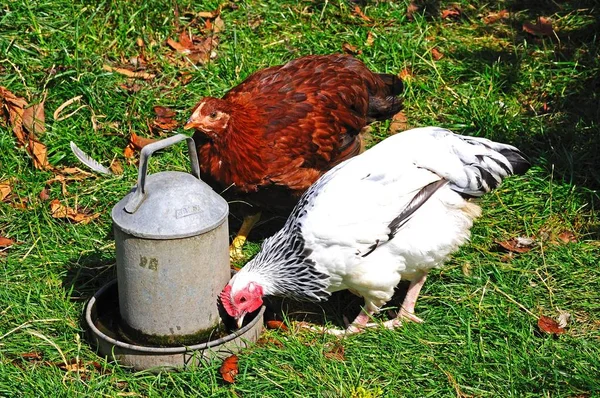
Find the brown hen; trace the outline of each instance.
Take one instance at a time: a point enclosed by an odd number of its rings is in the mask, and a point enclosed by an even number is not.
[[[360,61],[348,55],[308,56],[293,60],[286,64],[257,71],[221,98],[205,97],[194,108],[184,129],[195,128],[194,139],[197,145],[203,179],[253,206],[253,213],[245,218],[241,228],[231,247],[232,258],[240,258],[242,246],[250,229],[259,218],[261,208],[289,213],[302,193],[325,172],[342,161],[360,153],[362,146],[360,132],[371,121],[389,119],[400,110],[401,102],[398,96],[402,90],[402,81],[393,75],[373,73]]]

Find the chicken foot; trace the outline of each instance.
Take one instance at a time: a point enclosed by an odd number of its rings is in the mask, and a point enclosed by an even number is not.
[[[405,319],[414,322],[419,323],[423,323],[423,320],[414,314],[416,301],[425,282],[427,278],[427,272],[425,271],[416,279],[412,281],[409,286],[408,290],[396,319]]]
[[[325,332],[337,336],[344,336],[359,333],[365,329],[383,326],[388,329],[393,329],[400,326],[403,320],[411,321],[417,323],[423,323],[423,320],[414,314],[414,309],[416,301],[427,278],[427,272],[423,272],[421,275],[410,283],[407,293],[401,306],[400,310],[395,318],[381,323],[369,322],[378,310],[368,310],[363,308],[352,323],[346,325],[346,329],[328,329],[312,326],[308,328],[314,331]]]
[[[244,258],[242,248],[245,243],[250,232],[256,223],[260,220],[261,216],[260,212],[245,217],[237,235],[230,246],[230,261],[238,261]]]

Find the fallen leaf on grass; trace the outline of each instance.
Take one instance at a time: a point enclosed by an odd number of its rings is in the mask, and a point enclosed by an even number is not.
[[[407,129],[407,118],[404,112],[400,111],[393,116],[390,125],[389,133],[392,135],[396,134]]]
[[[26,136],[22,126],[22,121],[24,109],[28,102],[23,98],[18,97],[4,87],[0,86],[0,107],[8,122],[12,128],[15,135],[20,145],[25,145],[26,140]]]
[[[172,118],[177,114],[175,112],[168,108],[160,106],[155,106],[154,111],[157,116],[152,122],[152,127],[156,129],[169,131],[174,129],[178,126],[178,122]]]
[[[115,159],[111,164],[109,167],[112,172],[116,175],[120,175],[123,174],[123,167],[121,163],[118,159]]]
[[[437,48],[435,48],[435,47],[431,49],[431,53],[434,60],[437,61],[443,58],[444,56],[444,54],[440,52]]]
[[[51,214],[53,218],[65,218],[70,220],[76,223],[86,224],[100,216],[100,213],[90,214],[73,209],[62,204],[58,199],[53,199],[50,205]]]
[[[42,170],[50,169],[51,167],[48,162],[47,157],[47,146],[36,139],[30,136],[27,147],[27,150],[30,154],[32,158],[35,168]]]
[[[11,239],[3,237],[0,236],[0,247],[9,247],[15,244],[15,241]]]
[[[131,159],[135,157],[135,150],[132,144],[130,142],[124,149],[123,154],[125,158],[130,159]]]
[[[195,64],[204,64],[217,56],[216,51],[215,50],[219,42],[217,37],[209,36],[203,38],[189,34],[185,31],[180,33],[178,41],[167,39],[167,44],[178,53],[183,55]]]
[[[44,100],[38,104],[33,105],[25,109],[23,113],[23,127],[32,134],[41,133],[45,132],[45,121]]]
[[[136,134],[132,132],[130,136],[130,143],[133,147],[133,149],[140,150],[145,146],[152,143],[157,141],[156,139],[148,138],[141,137]]]
[[[210,31],[215,34],[221,32],[225,30],[225,24],[223,20],[220,16],[217,16],[209,29],[207,26],[207,30]],[[208,22],[210,21],[205,21]]]
[[[223,380],[230,384],[235,382],[235,376],[239,373],[238,364],[238,357],[235,355],[231,355],[224,360],[219,370]]]
[[[266,322],[266,325],[268,329],[274,329],[278,330],[287,331],[289,330],[287,326],[281,321],[277,320],[270,320]]]
[[[489,24],[495,23],[496,22],[507,18],[510,16],[509,12],[505,9],[501,10],[496,13],[490,12],[487,16],[483,18],[484,23]]]
[[[516,237],[505,241],[497,241],[495,242],[505,249],[510,252],[525,253],[531,250],[535,242],[533,239],[529,238],[520,237]]]
[[[38,196],[42,201],[46,201],[50,199],[50,198],[47,187],[46,189],[45,187],[39,194]]]
[[[565,332],[565,329],[559,326],[559,325],[556,321],[549,317],[544,316],[540,316],[537,323],[539,328],[544,332],[550,334],[560,334]]]
[[[418,10],[419,12],[419,6],[418,6],[413,2],[411,1],[407,7],[406,15],[408,20],[411,21],[415,20],[414,19],[414,15]]]
[[[33,161],[34,167],[41,170],[52,169],[47,160],[47,150],[45,145],[39,141],[33,132],[36,127],[35,117],[31,115],[32,124],[28,126],[31,130],[27,129],[28,133],[25,130],[24,121],[25,107],[28,103],[22,98],[17,97],[5,87],[0,86],[0,112],[5,113],[5,119],[7,119],[20,146],[24,146],[29,154]],[[36,111],[32,108],[31,113]]]
[[[554,30],[551,21],[548,19],[543,17],[539,17],[535,25],[528,22],[523,23],[522,29],[526,32],[533,35],[540,36],[554,36]]]
[[[336,342],[330,343],[325,346],[326,350],[324,353],[324,356],[329,359],[332,359],[340,361],[344,361],[345,359],[345,350],[343,346],[341,345],[339,341],[334,341]]]
[[[403,80],[409,79],[413,77],[413,74],[411,69],[407,67],[408,68],[404,68],[398,75],[399,78]]]
[[[375,38],[371,31],[369,31],[365,43],[366,46],[369,47],[373,45]]]
[[[121,84],[118,86],[120,87],[126,91],[130,93],[135,93],[139,92],[142,88],[142,86],[132,81],[129,81],[129,82]]]
[[[348,43],[344,43],[342,46],[343,51],[348,54],[353,55],[362,54],[362,50],[361,50],[355,46]]]
[[[12,186],[12,181],[9,179],[10,180],[0,181],[0,202],[2,201],[11,193],[12,189],[11,184]]]
[[[29,361],[38,361],[42,359],[43,357],[42,353],[36,352],[31,352],[27,353],[24,353],[20,355],[20,357]]]
[[[105,71],[118,73],[131,78],[138,78],[148,80],[154,79],[156,75],[147,72],[139,71],[133,71],[125,68],[119,67],[114,67],[105,64],[102,68]]]
[[[442,11],[441,16],[442,19],[446,19],[452,17],[456,17],[460,16],[462,12],[461,11],[458,7],[452,7]]]
[[[86,105],[82,105],[80,106],[74,111],[64,116],[61,116],[62,111],[67,107],[74,103],[75,102],[80,102],[83,96],[79,95],[68,100],[63,103],[58,107],[56,109],[53,114],[53,117],[55,121],[61,121],[66,119],[72,116],[76,113],[81,109],[86,107]]]
[[[562,231],[558,236],[558,237],[562,242],[566,244],[571,243],[577,242],[577,239],[574,234],[570,231]]]
[[[201,11],[196,14],[197,16],[201,18],[212,19],[220,15],[220,9],[216,9],[218,10],[210,11]]]
[[[373,21],[371,18],[364,14],[365,13],[361,10],[360,6],[356,5],[353,10],[356,15],[363,20],[367,22],[371,22]]]

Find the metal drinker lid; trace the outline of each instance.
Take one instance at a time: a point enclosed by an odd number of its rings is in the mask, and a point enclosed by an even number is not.
[[[141,151],[138,183],[135,188],[112,208],[112,218],[115,225],[123,231],[134,236],[149,239],[174,239],[195,236],[215,229],[226,220],[228,213],[228,203],[200,179],[200,170],[195,145],[192,138],[180,134],[145,146]],[[154,152],[184,140],[187,141],[191,165],[191,173],[172,171],[160,172],[147,176],[148,160]]]

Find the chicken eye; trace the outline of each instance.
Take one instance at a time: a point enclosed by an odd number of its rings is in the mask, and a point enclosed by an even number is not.
[[[246,298],[245,297],[241,297],[240,300],[241,304],[242,303],[246,302]]]
[[[211,119],[215,119],[217,116],[217,112],[213,112],[212,113],[211,112],[209,116]]]

